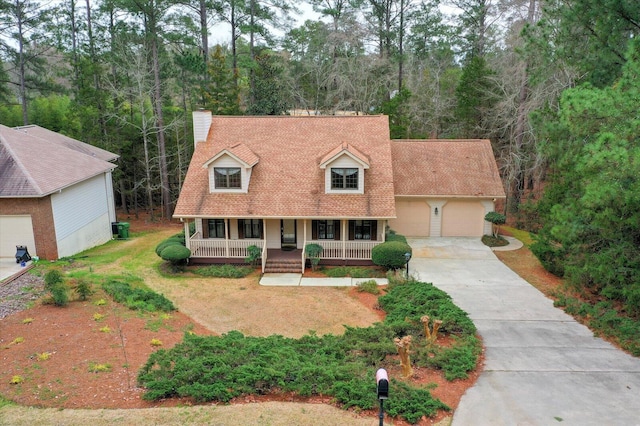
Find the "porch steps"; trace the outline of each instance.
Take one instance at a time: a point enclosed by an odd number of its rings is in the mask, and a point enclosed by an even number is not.
[[[301,263],[301,259],[270,259],[268,258],[265,265],[265,273],[301,273],[302,266]]]

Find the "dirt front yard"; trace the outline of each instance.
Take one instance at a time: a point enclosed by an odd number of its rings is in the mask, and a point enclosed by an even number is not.
[[[331,400],[326,398],[303,399],[290,395],[240,398],[229,406],[203,405],[192,407],[190,401],[174,400],[153,403],[142,400],[143,390],[136,385],[136,373],[153,351],[171,347],[181,340],[186,331],[202,334],[222,334],[235,329],[252,336],[282,335],[296,338],[312,331],[318,334],[342,333],[345,325],[365,327],[381,320],[383,313],[375,308],[377,297],[345,288],[260,287],[257,273],[243,279],[220,279],[204,278],[188,273],[178,277],[160,272],[160,260],[152,250],[159,241],[180,231],[180,226],[165,226],[154,229],[136,229],[136,223],[132,221],[133,238],[128,241],[114,241],[77,258],[66,270],[78,273],[124,276],[135,274],[151,288],[172,300],[180,311],[169,314],[143,314],[127,309],[99,291],[87,302],[75,301],[63,308],[39,304],[0,319],[0,394],[21,405],[0,407],[0,424],[149,424],[319,424],[377,424],[377,413],[345,411],[331,405]],[[464,381],[447,382],[438,371],[415,369],[414,382],[436,385],[433,395],[455,409],[462,394],[477,379],[477,374]],[[447,422],[448,414],[443,411],[436,420]],[[424,419],[420,424],[433,424],[434,419]],[[28,407],[51,407],[36,410]]]

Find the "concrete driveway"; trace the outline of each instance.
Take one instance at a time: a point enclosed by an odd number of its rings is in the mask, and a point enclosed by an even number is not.
[[[463,397],[453,417],[453,426],[486,425],[640,425],[640,361],[599,338],[560,309],[553,307],[552,301],[522,279],[497,259],[492,252],[477,239],[455,238],[409,239],[414,258],[410,261],[410,273],[417,275],[421,281],[430,282],[451,295],[457,305],[469,313],[483,339],[486,350],[485,368],[478,381]]]

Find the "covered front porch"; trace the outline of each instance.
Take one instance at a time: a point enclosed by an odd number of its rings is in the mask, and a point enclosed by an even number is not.
[[[269,259],[277,257],[293,258],[297,260],[298,270],[304,274],[305,262],[304,246],[315,243],[323,248],[320,258],[322,263],[357,263],[370,260],[372,248],[384,241],[385,220],[367,219],[318,219],[239,219],[195,218],[194,221],[184,220],[185,234],[190,236],[186,240],[186,245],[191,251],[191,260],[202,263],[242,263],[249,255],[249,246],[255,246],[260,250],[262,270],[264,274]],[[195,222],[194,232],[190,232],[190,224]]]

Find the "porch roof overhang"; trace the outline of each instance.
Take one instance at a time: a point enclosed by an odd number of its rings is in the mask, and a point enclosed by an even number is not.
[[[208,219],[213,218],[236,219],[245,219],[249,218],[254,219],[296,219],[319,220],[333,219],[334,220],[380,220],[395,219],[397,216],[379,217],[353,216],[346,217],[328,216],[275,216],[253,215],[226,215],[222,216],[210,215],[173,215],[173,218],[182,220],[187,219]]]

